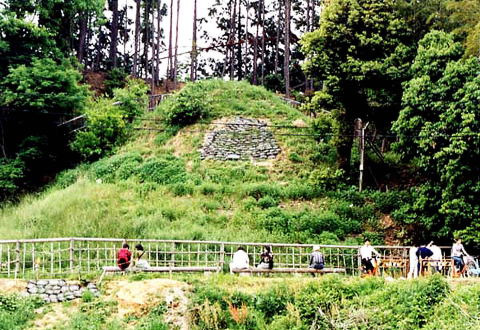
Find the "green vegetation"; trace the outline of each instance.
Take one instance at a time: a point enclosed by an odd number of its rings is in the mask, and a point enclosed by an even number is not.
[[[411,281],[403,281],[387,282],[380,278],[358,279],[347,279],[328,275],[322,279],[302,280],[283,280],[237,279],[227,276],[210,280],[201,280],[196,283],[192,300],[191,316],[193,324],[200,329],[309,329],[313,327],[323,329],[436,329],[451,329],[467,325],[474,328],[479,326],[478,318],[472,317],[478,310],[478,284],[470,285],[452,290],[444,279],[439,276]]]
[[[321,160],[310,152],[329,142],[317,142],[310,136],[277,135],[285,153],[295,153],[302,161],[281,156],[278,160],[256,165],[249,162],[222,162],[220,168],[217,161],[200,161],[197,150],[201,145],[208,121],[237,115],[267,118],[273,124],[289,125],[296,120],[311,121],[307,116],[285,104],[273,94],[264,89],[244,83],[206,81],[197,84],[193,94],[201,90],[210,101],[202,121],[182,130],[168,130],[168,113],[177,105],[177,95],[171,98],[150,115],[156,128],[165,130],[162,141],[158,141],[156,132],[138,132],[112,156],[65,172],[58,176],[57,182],[39,195],[27,196],[17,205],[4,208],[0,216],[3,238],[14,237],[88,236],[105,237],[241,240],[248,241],[331,242],[332,237],[343,240],[361,233],[362,229],[377,222],[379,216],[374,203],[363,205],[367,197],[354,194],[338,194],[325,190],[339,180],[329,159]],[[183,102],[186,93],[192,89],[186,88],[178,102]],[[103,152],[110,148],[97,147]],[[107,101],[97,101],[107,106]]]
[[[29,321],[35,317],[35,309],[39,308],[44,303],[39,300],[41,299],[28,298],[24,298],[14,295],[4,295],[0,293],[0,330],[10,330],[25,329],[28,327]]]

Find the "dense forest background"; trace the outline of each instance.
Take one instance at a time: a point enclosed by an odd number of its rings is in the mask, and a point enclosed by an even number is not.
[[[58,173],[83,161],[95,161],[109,154],[128,139],[134,123],[148,106],[147,94],[169,93],[182,87],[184,83],[216,77],[226,80],[245,80],[302,102],[304,111],[312,117],[311,134],[318,142],[315,156],[330,167],[317,173],[315,184],[332,191],[350,191],[360,174],[367,190],[381,192],[386,211],[404,228],[417,233],[419,240],[434,237],[447,242],[455,235],[461,235],[471,242],[479,242],[480,210],[480,107],[480,22],[480,3],[476,0],[432,0],[420,1],[398,0],[215,0],[204,17],[197,16],[197,8],[204,3],[194,0],[191,35],[192,47],[187,51],[179,49],[179,18],[182,12],[182,0],[90,1],[82,0],[0,1],[0,192],[3,201],[14,201],[24,193],[41,188],[53,180]],[[179,111],[195,110],[197,105],[184,101]],[[359,169],[358,162],[369,164]],[[180,121],[173,126],[188,124]]]

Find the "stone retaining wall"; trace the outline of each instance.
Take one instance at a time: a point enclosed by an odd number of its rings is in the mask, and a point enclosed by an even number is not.
[[[61,302],[81,298],[85,290],[91,291],[94,296],[99,296],[100,293],[95,283],[89,283],[84,287],[77,282],[53,279],[54,280],[47,280],[29,281],[27,285],[26,292],[27,295],[36,295],[42,298],[48,303]]]
[[[265,122],[255,119],[238,117],[221,127],[216,129],[206,134],[203,146],[200,150],[202,159],[232,160],[265,159],[274,159],[282,151],[272,133],[267,127]]]

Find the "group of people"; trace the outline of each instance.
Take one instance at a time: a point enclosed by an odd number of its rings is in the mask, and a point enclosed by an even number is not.
[[[144,247],[140,244],[136,244],[133,256],[128,244],[125,241],[122,245],[122,248],[118,250],[117,255],[117,264],[119,268],[123,271],[127,270],[133,263],[133,267],[140,269],[145,269],[150,267],[148,261],[142,258],[145,253]]]
[[[408,278],[417,277],[423,266],[422,261],[428,261],[431,267],[438,263],[438,270],[441,268],[440,264],[443,259],[441,249],[431,242],[427,245],[417,246],[410,248],[410,266]],[[129,245],[124,241],[122,247],[117,253],[117,265],[122,270],[126,270],[131,266],[137,269],[145,269],[150,267],[148,261],[142,258],[145,253],[144,247],[140,244],[136,244],[134,254],[130,251]],[[373,247],[368,239],[367,239],[359,250],[359,254],[361,259],[361,264],[366,275],[374,275],[377,271],[381,254]],[[463,246],[461,239],[456,239],[454,244],[452,245],[451,254],[456,269],[456,273],[464,273],[466,266],[465,258],[471,258]],[[250,268],[250,259],[244,247],[238,247],[237,251],[233,255],[230,265],[230,272],[248,269]],[[258,269],[273,269],[274,265],[274,255],[270,246],[264,246],[259,262],[254,266]],[[309,268],[320,270],[324,268],[325,261],[323,255],[320,251],[320,246],[315,245],[309,259]]]
[[[441,249],[431,242],[427,245],[417,246],[410,248],[410,267],[408,275],[408,278],[413,278],[417,277],[420,271],[423,271],[422,261],[428,261],[429,265],[440,271],[441,263],[443,260]],[[374,275],[378,269],[380,254],[371,245],[368,238],[360,249],[361,263],[365,274],[370,275]],[[472,258],[466,251],[459,237],[452,246],[451,253],[451,257],[453,260],[455,269],[455,273],[464,273],[466,264],[464,258]]]
[[[250,268],[250,262],[249,257],[247,253],[243,247],[238,247],[237,251],[233,254],[231,263],[229,264],[230,272],[236,271],[245,270]],[[265,246],[262,253],[261,253],[259,262],[256,266],[257,269],[273,269],[274,265],[274,256],[270,246]],[[309,267],[315,269],[320,270],[324,268],[324,259],[323,255],[320,251],[320,246],[314,246],[310,258]]]

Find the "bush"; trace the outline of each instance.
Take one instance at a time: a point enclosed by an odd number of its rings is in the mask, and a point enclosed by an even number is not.
[[[126,180],[137,174],[139,167],[143,161],[143,159],[139,153],[126,153],[124,154],[114,155],[114,156],[100,160],[91,165],[89,175],[93,180],[101,179],[103,182],[112,183],[121,180]]]
[[[255,302],[255,307],[264,314],[268,321],[272,320],[274,316],[278,315],[282,315],[286,313],[286,308],[289,303],[293,303],[294,297],[292,293],[288,289],[286,286],[277,286],[270,289],[264,293],[257,295]]]
[[[172,155],[162,155],[164,156],[150,158],[141,165],[138,171],[139,177],[142,182],[154,182],[160,184],[169,184],[182,183],[186,181],[187,175],[184,162]]]
[[[138,116],[144,113],[148,103],[148,94],[147,96],[148,87],[143,80],[130,78],[126,80],[126,85],[123,89],[118,88],[113,91],[114,97],[114,101],[120,103],[117,105],[121,110],[127,122],[131,122]]]
[[[191,195],[194,193],[194,188],[192,184],[188,183],[178,183],[170,186],[170,189],[172,193],[176,196],[180,196]]]
[[[257,203],[260,208],[264,209],[274,207],[278,205],[278,201],[270,196],[266,196],[261,198],[260,198]]]
[[[5,78],[0,91],[0,103],[12,109],[23,111],[28,110],[42,112],[69,113],[73,113],[84,108],[88,93],[88,88],[84,85],[80,85],[81,75],[69,62],[65,60],[60,64],[51,59],[35,59],[30,66],[21,65],[11,69],[9,75]]]
[[[78,169],[69,169],[71,170],[66,170],[57,175],[55,182],[56,186],[57,186],[63,189],[75,183],[78,179],[80,172]]]
[[[210,183],[206,183],[202,185],[199,188],[200,193],[204,195],[212,195],[216,193],[218,189],[216,185]]]
[[[22,329],[26,328],[28,323],[36,317],[35,310],[44,304],[38,297],[33,297],[21,298],[15,295],[0,295],[0,330]]]
[[[97,159],[107,154],[115,147],[126,141],[127,133],[126,124],[124,120],[124,112],[118,107],[114,106],[111,100],[107,99],[100,99],[95,102],[91,102],[88,108],[85,112],[86,120],[86,130],[79,131],[71,145],[72,149],[76,151],[86,159]]]
[[[5,199],[10,197],[18,191],[20,186],[20,182],[24,175],[24,166],[23,162],[18,159],[11,160],[4,158],[0,158],[0,199]]]
[[[246,196],[250,196],[256,198],[254,199],[258,200],[264,197],[269,196],[274,199],[279,198],[282,196],[282,192],[280,188],[276,185],[268,184],[260,183],[262,184],[252,184],[246,187],[245,192],[244,192]]]
[[[304,161],[304,159],[296,153],[294,152],[293,152],[289,154],[288,159],[293,162],[296,163],[300,163]]]
[[[118,89],[124,87],[126,83],[126,79],[128,75],[123,68],[115,68],[111,70],[110,70],[107,75],[105,80],[104,81],[105,88],[105,92],[109,97],[113,96],[114,89]]]
[[[174,126],[184,126],[195,123],[196,121],[209,115],[209,97],[201,84],[195,84],[188,84],[179,92],[170,99],[168,101],[163,114],[167,123]]]
[[[290,184],[283,189],[283,196],[288,199],[299,200],[310,200],[320,196],[321,194],[320,190],[315,187],[311,185],[298,183],[293,183],[295,184]]]

